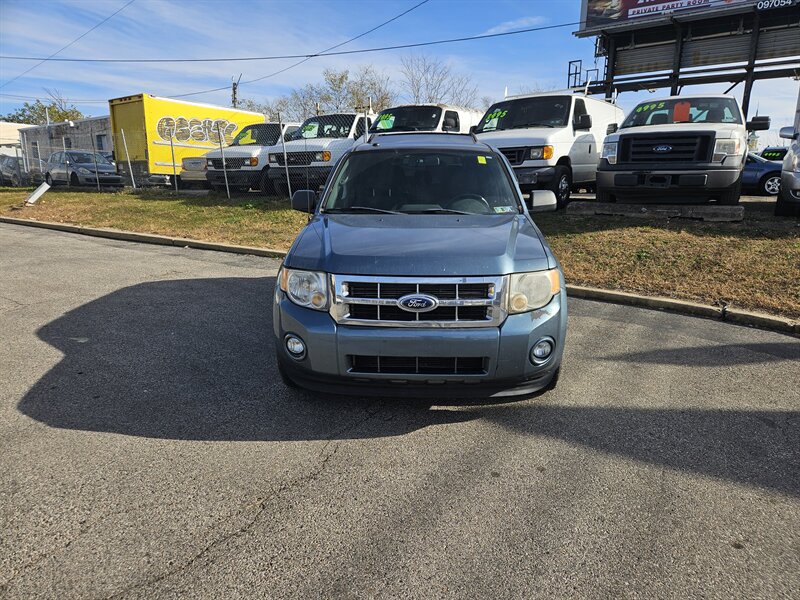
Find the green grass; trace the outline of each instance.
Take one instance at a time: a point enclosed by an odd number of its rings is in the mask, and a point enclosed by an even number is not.
[[[564,268],[568,283],[685,299],[713,305],[723,301],[735,307],[800,318],[800,225],[796,219],[777,219],[771,215],[771,201],[745,202],[745,220],[741,223],[706,223],[697,221],[568,215],[562,212],[535,215],[535,219]],[[60,189],[50,191],[33,207],[19,208],[31,190],[0,188],[0,215],[102,227],[286,250],[307,220],[306,216],[290,209],[287,201],[248,193],[231,199],[213,194],[178,194],[165,190],[124,191],[109,193]]]

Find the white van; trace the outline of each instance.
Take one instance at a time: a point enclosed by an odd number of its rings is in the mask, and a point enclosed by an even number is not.
[[[306,119],[283,146],[279,143],[270,154],[270,163],[269,176],[273,183],[276,192],[281,195],[288,195],[286,176],[288,172],[292,190],[303,189],[315,190],[323,185],[339,158],[359,140],[364,141],[367,130],[375,120],[375,113],[366,115],[366,124],[364,113],[347,112],[316,116]]]
[[[245,126],[234,139],[231,145],[221,150],[213,150],[205,154],[201,160],[193,159],[184,159],[183,164],[182,178],[191,177],[191,171],[204,172],[207,180],[213,190],[224,191],[226,175],[229,188],[238,191],[246,191],[250,189],[257,189],[265,193],[273,193],[272,182],[268,176],[269,160],[269,150],[276,144],[280,144],[282,136],[289,135],[298,129],[299,123],[261,123]],[[223,170],[223,153],[225,161],[225,170]]]
[[[369,132],[378,133],[421,131],[459,133],[469,133],[471,128],[479,123],[482,115],[481,111],[443,104],[410,104],[385,109],[379,113]]]
[[[474,131],[480,140],[496,148],[509,160],[523,193],[527,193],[534,189],[549,189],[555,193],[560,208],[568,203],[572,187],[576,184],[594,185],[603,142],[609,124],[620,122],[624,112],[614,104],[569,91],[509,96],[490,107]]]

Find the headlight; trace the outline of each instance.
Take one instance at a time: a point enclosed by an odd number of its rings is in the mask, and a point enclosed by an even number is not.
[[[553,296],[560,291],[560,276],[557,268],[552,270],[514,274],[510,275],[507,312],[511,315],[531,311],[542,307],[549,303]]]
[[[256,166],[259,164],[259,160],[258,157],[250,157],[248,162],[249,166]]]
[[[603,146],[601,157],[607,160],[609,164],[617,164],[617,149],[618,145],[617,142],[606,142]]]
[[[538,146],[530,148],[529,158],[533,160],[550,160],[553,156],[553,146],[549,145],[544,146]]]
[[[297,305],[317,310],[326,310],[328,302],[328,292],[327,277],[325,273],[282,268],[279,275],[280,289],[285,292],[291,301]]]
[[[322,151],[324,152],[319,152],[315,154],[315,161],[319,161],[324,162],[330,161],[331,155],[329,151]]]
[[[714,150],[713,161],[717,162],[721,162],[728,156],[736,156],[741,154],[743,150],[743,144],[739,138],[732,138],[730,139],[720,139],[716,140]]]
[[[270,154],[269,157],[268,161],[271,163],[276,163],[276,165],[278,161],[277,159],[277,155],[275,154]]]
[[[90,175],[93,173],[87,169],[83,167],[79,167],[77,170],[78,173],[84,175]]]

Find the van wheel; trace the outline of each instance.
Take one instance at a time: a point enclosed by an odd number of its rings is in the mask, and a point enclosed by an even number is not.
[[[556,196],[558,209],[565,208],[569,201],[572,184],[572,178],[570,169],[562,165],[555,166],[555,175],[548,189],[554,192]]]
[[[719,203],[723,205],[737,205],[741,196],[742,184],[741,176],[738,181],[731,187],[721,193],[719,197]]]
[[[269,178],[268,173],[266,168],[262,172],[259,183],[259,191],[264,194],[269,195],[275,195],[275,187],[273,183],[273,180]]]
[[[288,198],[289,195],[289,191],[287,183],[284,180],[278,179],[274,181],[274,186],[275,194],[280,197],[284,198]]]
[[[759,185],[760,192],[764,195],[771,196],[776,196],[780,193],[781,181],[781,173],[772,173],[765,176],[761,181]]]

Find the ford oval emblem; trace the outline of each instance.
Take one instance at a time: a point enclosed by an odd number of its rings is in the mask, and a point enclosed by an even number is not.
[[[437,308],[439,304],[438,299],[432,296],[424,294],[411,294],[399,298],[397,302],[400,308],[409,312],[418,313],[428,312]]]
[[[667,153],[672,151],[672,146],[666,145],[658,145],[653,148],[653,151],[657,153]]]

